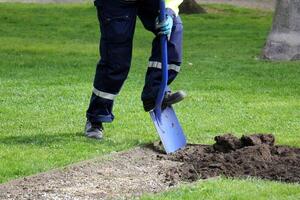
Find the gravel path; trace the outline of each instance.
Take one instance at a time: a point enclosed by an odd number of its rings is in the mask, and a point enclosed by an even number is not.
[[[34,200],[47,199],[63,200],[74,199],[78,200],[91,199],[129,199],[140,196],[144,193],[155,193],[163,191],[169,188],[170,184],[166,182],[164,174],[162,170],[177,166],[178,162],[163,160],[157,160],[158,152],[154,151],[150,148],[142,148],[138,147],[130,151],[110,154],[93,160],[86,161],[60,169],[12,181],[4,184],[0,184],[0,199],[11,200],[20,200],[27,199]]]
[[[277,0],[197,0],[198,3],[217,3],[228,4],[242,7],[255,8],[267,10],[274,10],[275,6],[275,1]]]
[[[197,2],[202,3],[222,3],[234,5],[243,7],[256,8],[270,10],[274,10],[275,0],[196,0]],[[91,2],[94,0],[0,0],[0,2],[14,2],[33,3],[74,3]]]

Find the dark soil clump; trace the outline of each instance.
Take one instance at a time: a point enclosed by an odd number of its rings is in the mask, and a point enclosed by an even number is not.
[[[170,160],[179,162],[182,164],[172,168],[170,168],[166,173],[166,181],[171,184],[175,184],[179,181],[194,181],[200,179],[205,179],[222,175],[228,177],[248,177],[248,176],[271,180],[300,183],[300,149],[283,146],[274,146],[275,140],[274,136],[271,134],[258,134],[246,136],[242,136],[240,139],[230,134],[226,134],[226,135],[214,137],[216,142],[213,146],[205,145],[188,145],[185,149],[170,155],[160,156],[160,159]]]

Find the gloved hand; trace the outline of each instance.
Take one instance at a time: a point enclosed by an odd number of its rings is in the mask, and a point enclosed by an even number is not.
[[[169,40],[171,35],[173,24],[173,20],[171,16],[170,15],[166,15],[166,17],[164,21],[163,22],[159,22],[159,18],[157,16],[156,23],[156,29],[159,30],[159,35],[167,35]]]

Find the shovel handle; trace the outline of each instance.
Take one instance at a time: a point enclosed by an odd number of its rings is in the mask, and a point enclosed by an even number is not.
[[[160,37],[161,53],[162,73],[162,80],[160,86],[159,92],[156,101],[155,112],[159,117],[160,119],[161,112],[161,108],[165,93],[167,89],[168,75],[168,58],[167,39],[167,35],[161,35]],[[166,17],[165,8],[165,2],[164,0],[160,0],[160,8],[159,21],[162,22],[164,21]]]

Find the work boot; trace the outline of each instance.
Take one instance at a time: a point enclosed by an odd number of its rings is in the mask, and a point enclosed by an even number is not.
[[[102,139],[103,137],[103,129],[104,131],[102,124],[103,123],[93,124],[89,121],[87,120],[85,127],[85,128],[84,132],[86,137],[96,139]]]
[[[163,109],[167,107],[172,105],[181,101],[186,97],[186,93],[185,92],[180,90],[180,91],[175,92],[173,93],[170,91],[166,92],[162,103],[162,109]],[[151,100],[146,100],[148,101],[143,101],[144,110],[147,112],[148,112],[154,109],[155,107],[155,101]]]

